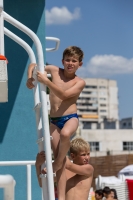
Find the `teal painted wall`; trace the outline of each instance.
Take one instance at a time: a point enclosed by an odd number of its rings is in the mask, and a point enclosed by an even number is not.
[[[6,36],[5,37],[5,55],[7,58],[9,63],[8,64],[8,103],[0,103],[0,161],[23,160],[35,160],[38,151],[38,147],[36,143],[37,137],[35,119],[35,114],[33,109],[34,105],[33,96],[33,91],[26,88],[27,72],[27,67],[30,61],[29,60],[27,52],[23,48]],[[32,0],[4,0],[4,11],[28,27],[35,32],[38,36],[42,44],[44,53],[45,55],[45,16],[44,12],[45,6],[45,0],[38,0],[40,1]],[[26,200],[27,191],[26,190],[26,167],[24,166],[22,167],[0,167],[0,174],[9,174],[13,175],[16,181],[15,194],[15,200]],[[35,168],[33,165],[32,170],[32,200],[41,199],[41,191],[38,185],[35,172]],[[4,26],[13,32],[24,40],[34,49],[33,41],[26,35],[8,23],[6,21]],[[3,189],[0,189],[0,199],[3,199]]]

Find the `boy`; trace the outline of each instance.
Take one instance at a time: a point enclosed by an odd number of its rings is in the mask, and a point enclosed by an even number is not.
[[[100,190],[96,190],[95,193],[95,199],[98,200],[102,200],[103,198],[103,193],[102,189],[98,189]]]
[[[65,200],[87,200],[88,198],[91,185],[93,176],[93,167],[89,164],[90,152],[90,148],[88,143],[81,138],[77,138],[73,140],[72,140],[70,144],[70,155],[73,161],[73,163],[67,158],[65,171],[67,180],[66,185]],[[36,169],[38,180],[40,186],[41,188],[41,179],[39,175],[41,174],[41,167],[42,164],[45,160],[45,156],[44,152],[42,152],[38,154],[36,160]],[[61,198],[59,193],[58,196],[58,200],[62,199]],[[45,169],[44,171],[42,171],[44,173]]]
[[[46,85],[50,90],[50,95],[49,95],[51,107],[50,114],[50,133],[53,138],[52,142],[52,147],[54,155],[55,162],[53,164],[53,171],[56,172],[58,187],[60,187],[60,191],[62,192],[62,195],[65,194],[65,174],[64,169],[65,158],[70,146],[70,137],[74,134],[78,127],[79,122],[78,121],[76,102],[79,96],[85,85],[85,81],[80,78],[75,74],[78,69],[82,66],[83,52],[79,47],[74,46],[70,46],[64,50],[63,55],[62,62],[64,69],[54,66],[50,65],[46,66],[44,74],[38,71],[37,76],[38,81]],[[34,87],[33,83],[34,79],[32,77],[32,73],[36,64],[30,64],[28,70],[28,75],[27,86],[30,90]],[[52,78],[52,83],[47,77],[47,73],[50,73]]]

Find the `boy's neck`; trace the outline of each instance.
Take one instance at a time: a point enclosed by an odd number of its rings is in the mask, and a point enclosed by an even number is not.
[[[82,165],[77,162],[73,161],[73,163],[77,165]]]
[[[64,76],[69,79],[74,79],[76,75],[75,73],[73,74],[68,74],[64,69]]]

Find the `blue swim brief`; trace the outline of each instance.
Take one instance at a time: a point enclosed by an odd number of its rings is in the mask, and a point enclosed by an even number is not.
[[[70,119],[73,118],[77,118],[78,120],[78,116],[77,113],[73,113],[75,114],[71,114],[59,117],[52,117],[50,118],[50,122],[55,125],[59,128],[62,129],[63,128],[65,123]]]

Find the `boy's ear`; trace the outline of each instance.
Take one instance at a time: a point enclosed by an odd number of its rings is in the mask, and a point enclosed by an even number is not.
[[[74,153],[70,153],[71,158],[74,159],[75,158],[75,154]]]
[[[79,69],[83,64],[82,60],[79,64]]]
[[[62,63],[64,66],[64,60],[62,58]]]

